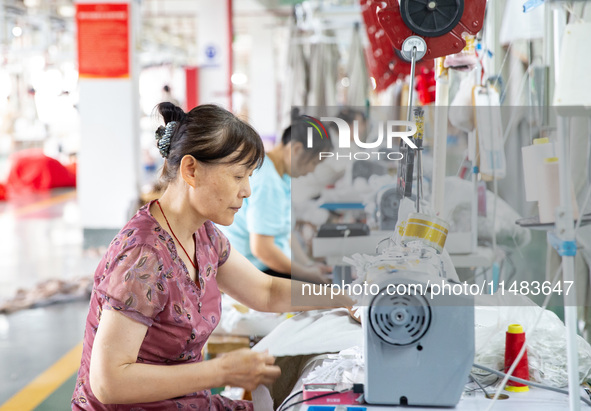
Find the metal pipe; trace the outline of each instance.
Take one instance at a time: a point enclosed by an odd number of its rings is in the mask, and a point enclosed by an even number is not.
[[[415,69],[416,63],[416,57],[417,49],[414,45],[411,54],[411,61],[410,78],[409,91],[408,102],[407,121],[411,121],[412,101],[414,86]]]
[[[415,79],[416,61],[417,47],[413,46],[411,53],[411,60],[410,79],[408,97],[407,117],[407,121],[411,121],[413,102],[414,80]],[[421,183],[421,151],[419,147],[417,150],[417,162],[416,160],[417,168],[417,187],[416,204],[416,208],[417,212],[420,212],[420,200],[422,188]]]
[[[569,158],[569,126],[570,118],[559,116],[557,120],[557,152],[559,160],[559,177],[560,207],[556,213],[556,233],[561,241],[575,241],[571,189],[571,174]],[[576,292],[572,291],[568,295],[565,291],[564,298],[565,326],[567,331],[566,340],[567,363],[569,390],[569,410],[574,411],[580,410],[579,393],[578,355],[577,330],[577,309]],[[574,283],[575,279],[574,270],[574,256],[562,256],[563,272],[563,285],[568,281]]]
[[[443,216],[445,192],[444,193],[446,170],[446,159],[448,108],[449,94],[449,80],[448,71],[443,66],[443,58],[438,58],[436,62],[436,83],[434,133],[433,154],[432,208],[437,216]]]

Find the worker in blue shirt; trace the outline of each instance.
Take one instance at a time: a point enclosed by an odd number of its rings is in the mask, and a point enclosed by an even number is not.
[[[236,215],[233,224],[227,227],[219,227],[229,239],[232,245],[252,262],[259,269],[273,275],[320,283],[328,281],[329,268],[321,264],[315,264],[310,261],[302,263],[292,260],[292,250],[299,255],[305,255],[296,239],[292,244],[290,240],[293,227],[291,215],[291,179],[305,175],[313,171],[320,161],[319,153],[331,151],[332,145],[329,136],[324,136],[298,116],[283,133],[280,143],[266,153],[263,165],[254,172],[250,180],[251,196],[244,199],[243,206]],[[312,146],[308,140],[308,129],[312,130]]]

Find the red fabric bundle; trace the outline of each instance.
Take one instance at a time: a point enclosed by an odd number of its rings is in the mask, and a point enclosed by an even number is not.
[[[69,168],[65,166],[55,159],[45,155],[41,149],[28,149],[13,154],[11,158],[11,167],[6,185],[6,190],[9,196],[22,192],[41,191],[59,187],[76,187],[76,176],[75,167],[69,166]]]

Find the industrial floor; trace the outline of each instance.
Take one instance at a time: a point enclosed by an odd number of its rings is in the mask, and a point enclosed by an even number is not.
[[[83,297],[73,298],[69,301],[25,309],[6,314],[0,314],[0,411],[57,411],[70,409],[70,401],[81,352],[84,325],[89,301]],[[28,289],[49,279],[72,281],[78,278],[91,277],[100,258],[100,249],[93,250],[84,247],[75,189],[58,189],[47,193],[25,196],[14,201],[0,203],[0,232],[4,233],[0,252],[0,302],[10,299],[18,289]]]

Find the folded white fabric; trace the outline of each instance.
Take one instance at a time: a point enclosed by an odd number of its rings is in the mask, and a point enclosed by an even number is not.
[[[279,324],[276,328],[252,348],[256,351],[263,351],[268,350],[269,354],[277,357],[313,354],[329,352],[339,352],[350,347],[362,344],[363,338],[361,325],[353,320],[345,308],[339,309],[310,311],[301,313]]]

